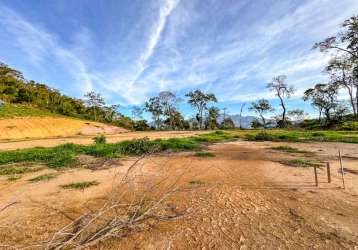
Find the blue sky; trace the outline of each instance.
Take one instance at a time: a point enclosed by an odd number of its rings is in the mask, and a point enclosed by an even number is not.
[[[140,105],[148,98],[164,90],[171,90],[182,96],[190,90],[198,88],[216,94],[220,102],[218,107],[227,107],[232,114],[238,113],[242,101],[247,103],[262,97],[270,99],[275,97],[264,88],[274,75],[284,74],[288,75],[288,83],[294,85],[297,90],[296,94],[289,103],[290,108],[303,108],[310,113],[313,109],[301,100],[302,91],[327,77],[321,72],[331,56],[311,49],[314,43],[338,32],[340,23],[352,15],[358,13],[358,0],[159,0],[51,0],[0,0],[0,60],[22,71],[28,79],[33,79],[59,89],[66,94],[80,98],[85,92],[92,90],[102,93],[108,103],[118,103],[123,106],[122,111],[128,113],[130,105]],[[186,104],[180,106],[187,116],[192,113]]]

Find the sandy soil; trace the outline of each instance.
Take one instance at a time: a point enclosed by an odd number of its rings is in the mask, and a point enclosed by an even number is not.
[[[80,135],[93,135],[102,133],[107,134],[113,134],[117,133],[128,132],[128,130],[121,128],[97,122],[94,122],[71,118],[53,117],[21,117],[23,118],[0,119],[0,141],[19,140],[26,138],[38,138],[59,137],[57,136],[66,137]]]
[[[193,152],[154,156],[141,162],[141,172],[156,178],[161,176],[180,177],[179,186],[187,187],[187,191],[175,194],[170,200],[178,209],[191,208],[186,217],[173,221],[162,222],[149,230],[132,233],[122,240],[115,239],[102,242],[94,248],[109,249],[358,249],[358,174],[345,173],[346,187],[343,191],[336,156],[337,147],[342,149],[345,167],[354,170],[358,170],[357,145],[334,143],[297,143],[288,145],[315,152],[309,155],[291,154],[273,151],[270,147],[289,144],[285,143],[239,141],[212,145],[208,149],[217,156],[210,158],[193,157]],[[0,242],[29,242],[35,239],[44,238],[68,220],[61,211],[65,211],[72,216],[77,216],[82,207],[90,201],[95,201],[111,189],[113,176],[120,176],[135,159],[121,159],[109,169],[91,171],[86,169],[58,172],[58,178],[46,182],[30,183],[28,179],[41,173],[28,174],[20,180],[10,183],[4,177],[0,181],[0,209],[13,202],[17,202],[0,213]],[[296,168],[280,164],[279,160],[303,157],[332,162],[332,183],[327,183],[325,168],[319,169],[319,187],[315,187],[312,168]],[[97,180],[101,184],[82,191],[60,189],[59,185],[84,180]],[[192,181],[200,181],[201,185],[190,185]]]
[[[73,136],[54,138],[32,139],[25,139],[14,141],[0,141],[0,150],[11,150],[24,148],[41,147],[53,147],[61,144],[70,143],[82,144],[85,145],[93,143],[93,135],[76,135],[78,136]],[[209,133],[204,131],[164,131],[160,132],[154,131],[148,132],[129,132],[113,134],[107,134],[106,137],[108,142],[113,143],[122,141],[147,137],[151,139],[166,138],[184,137],[196,135],[204,133]]]

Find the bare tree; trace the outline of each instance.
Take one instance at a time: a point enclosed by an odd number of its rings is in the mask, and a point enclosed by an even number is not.
[[[135,120],[142,120],[143,118],[143,109],[141,107],[137,106],[133,106],[132,109],[131,114],[132,112],[132,119]]]
[[[354,74],[354,63],[348,58],[343,56],[341,57],[336,57],[330,60],[329,64],[325,70],[330,74],[331,81],[330,79],[330,84],[337,85],[337,87],[341,87],[347,90],[351,107],[352,107],[353,113],[356,118],[358,118],[358,78]]]
[[[239,125],[240,129],[242,129],[242,113],[244,108],[246,104],[244,103],[241,104],[240,113],[240,127]]]
[[[285,126],[286,118],[286,113],[287,111],[284,100],[291,97],[291,96],[295,91],[294,87],[292,86],[288,86],[285,82],[287,78],[287,76],[283,75],[279,75],[281,76],[274,77],[272,81],[272,82],[267,84],[267,88],[272,91],[276,93],[274,94],[279,98],[280,102],[280,104],[283,110],[282,117],[282,124],[283,128]]]

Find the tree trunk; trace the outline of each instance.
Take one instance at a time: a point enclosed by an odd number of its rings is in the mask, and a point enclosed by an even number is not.
[[[283,123],[283,126],[286,119],[286,108],[283,101],[283,99],[279,94],[280,103],[281,101],[281,106],[283,110],[282,117],[282,125]]]
[[[266,129],[266,122],[264,117],[261,113],[260,116],[262,120],[264,129]]]
[[[356,90],[356,118],[358,121],[358,85],[357,83]]]

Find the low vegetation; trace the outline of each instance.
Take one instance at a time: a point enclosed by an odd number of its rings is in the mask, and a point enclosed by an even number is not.
[[[57,175],[53,174],[45,174],[29,179],[30,182],[35,182],[48,181],[57,177]]]
[[[0,175],[11,175],[9,176],[15,175],[19,175],[27,173],[35,172],[39,171],[43,169],[43,168],[44,167],[28,166],[8,165],[6,166],[1,166],[0,169]]]
[[[358,143],[358,131],[334,131],[330,130],[318,131],[294,130],[272,129],[262,131],[264,130],[239,130],[232,132],[239,136],[248,140],[259,141],[276,141],[299,142],[310,142],[314,141],[323,142],[337,142],[354,143]]]
[[[235,139],[234,135],[220,131],[212,133],[193,137],[150,140],[147,138],[138,139],[116,143],[97,143],[85,146],[84,145],[66,144],[51,148],[35,148],[10,151],[0,152],[0,165],[25,162],[30,163],[37,163],[46,164],[49,168],[77,167],[82,166],[77,157],[82,154],[96,157],[115,158],[128,155],[140,155],[165,151],[178,151],[198,149],[204,141],[209,143]],[[0,167],[0,174],[19,174],[31,170],[26,167],[13,168],[15,167]]]
[[[188,182],[190,185],[195,186],[201,186],[205,184],[203,181],[199,180],[192,180]]]
[[[272,150],[280,151],[290,153],[308,153],[310,152],[306,151],[295,148],[288,146],[279,146],[275,147],[271,147]]]
[[[18,180],[22,178],[22,175],[20,174],[12,174],[14,175],[10,175],[7,179],[9,181],[14,181]]]
[[[294,167],[322,167],[323,165],[323,163],[319,161],[316,161],[304,159],[294,159],[292,160],[285,160],[281,161],[282,164]]]
[[[63,185],[60,186],[64,189],[78,189],[82,190],[88,188],[92,186],[96,186],[99,185],[99,182],[95,181],[86,181],[82,182],[76,182]]]
[[[196,152],[194,155],[194,156],[199,157],[215,157],[215,154],[214,154],[210,152],[202,151],[200,152]]]
[[[106,139],[105,135],[101,134],[102,135],[99,135],[93,138],[94,143],[97,144],[105,144],[107,142]]]
[[[20,104],[12,105],[8,104],[4,104],[0,109],[0,118],[5,118],[26,117],[44,117],[61,116],[54,113],[34,107],[27,105]]]

